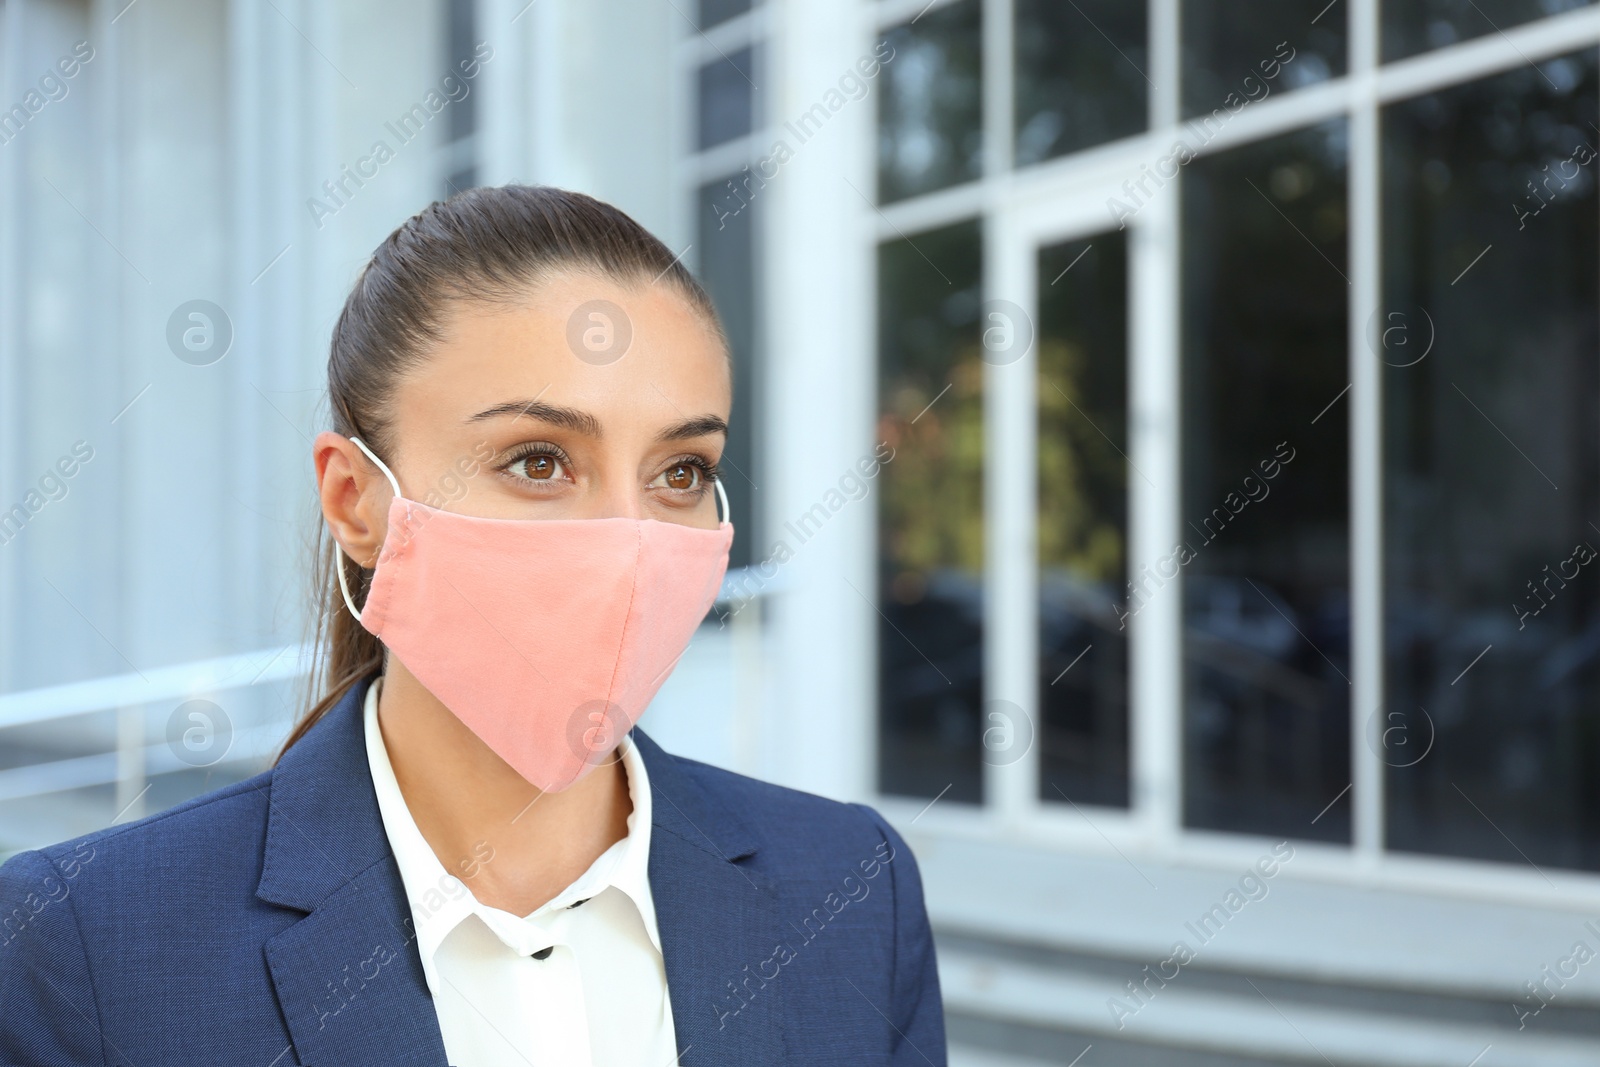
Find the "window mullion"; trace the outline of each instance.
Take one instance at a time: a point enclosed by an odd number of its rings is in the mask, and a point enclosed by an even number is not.
[[[1182,540],[1181,501],[1180,252],[1176,187],[1169,195],[1153,200],[1132,226],[1129,292],[1129,468],[1129,580],[1134,580],[1141,566],[1165,557]],[[1129,682],[1133,814],[1160,849],[1174,849],[1183,824],[1183,692],[1182,575],[1130,619]]]
[[[983,17],[983,116],[985,148],[985,175],[991,178],[1004,174],[1012,168],[1015,120],[1014,93],[1015,72],[1013,39],[1015,22],[1014,0],[984,0]]]
[[[979,326],[985,331],[1010,331],[1012,338],[1027,336],[1035,342],[1015,361],[989,356],[984,364],[984,480],[986,617],[984,648],[986,683],[982,716],[985,802],[1005,821],[1021,820],[1038,808],[1040,755],[1038,561],[1037,397],[1034,388],[1037,354],[1036,247],[1031,235],[1020,229],[1012,212],[998,211],[985,216],[986,297]],[[1032,321],[1008,321],[1019,306]],[[1026,746],[1021,759],[1015,757],[1017,745]]]
[[[1352,655],[1351,729],[1353,793],[1352,843],[1359,858],[1374,861],[1383,848],[1384,770],[1378,748],[1369,742],[1369,720],[1383,712],[1383,648],[1381,380],[1378,357],[1371,348],[1373,321],[1381,301],[1379,116],[1376,83],[1379,36],[1378,0],[1356,0],[1350,11],[1352,77],[1349,215],[1351,294],[1349,303],[1350,397],[1350,476]]]
[[[1180,113],[1181,62],[1181,16],[1179,0],[1149,0],[1150,49],[1152,74],[1155,83],[1150,95],[1149,120],[1151,129],[1158,130],[1178,124]]]
[[[1180,257],[1177,208],[1182,176],[1135,221],[1130,245],[1129,402],[1130,465],[1147,476],[1129,477],[1129,580],[1140,563],[1161,558],[1181,537]],[[1159,848],[1174,848],[1183,825],[1183,651],[1180,576],[1174,589],[1130,621],[1129,718],[1133,814]],[[1151,94],[1150,120],[1153,129],[1176,129],[1180,112],[1180,0],[1150,0],[1151,64],[1155,87]]]

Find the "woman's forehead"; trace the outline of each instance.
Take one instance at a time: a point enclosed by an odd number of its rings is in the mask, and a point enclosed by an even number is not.
[[[713,322],[667,285],[630,286],[587,276],[562,276],[537,287],[523,300],[505,305],[463,301],[452,308],[438,342],[396,388],[397,415],[413,412],[430,420],[469,421],[489,409],[530,400],[587,414],[600,423],[643,419],[666,422],[713,414],[726,420],[731,402],[731,370],[725,346]]]

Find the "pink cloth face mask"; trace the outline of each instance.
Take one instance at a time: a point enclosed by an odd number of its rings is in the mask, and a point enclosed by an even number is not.
[[[608,759],[653,698],[714,603],[726,570],[733,533],[725,490],[715,481],[724,517],[715,530],[630,518],[522,520],[492,519],[439,510],[403,497],[396,477],[360,439],[351,438],[388,477],[395,494],[388,511],[388,531],[363,609],[357,610],[346,585],[342,561],[337,571],[346,604],[364,628],[380,639],[418,680],[509,765],[543,792],[561,792]]]

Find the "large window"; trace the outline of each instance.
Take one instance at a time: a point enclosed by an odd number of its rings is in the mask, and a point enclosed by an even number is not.
[[[880,779],[887,791],[976,802],[982,799],[980,708],[983,700],[983,366],[980,321],[981,244],[977,226],[967,223],[885,244],[879,256],[880,308],[879,436],[894,449],[894,459],[883,468],[880,501],[879,595]]]
[[[1318,0],[1191,0],[1183,6],[1182,107],[1185,117],[1211,114],[1215,108],[1227,108],[1230,95],[1256,103],[1280,92],[1315,84],[1347,73],[1347,32],[1341,4]]]
[[[878,412],[897,449],[879,522],[879,787],[886,793],[968,800],[1043,822],[1097,809],[1115,832],[1211,842],[1217,833],[1315,840],[1377,858],[1408,853],[1600,870],[1600,168],[1600,29],[1575,0],[1356,4],[1180,1],[1177,31],[1149,20],[1162,6],[951,0],[914,14],[889,6],[879,30],[896,51],[878,108]],[[1003,320],[1027,335],[1016,353],[998,359],[987,341]],[[1000,728],[1021,747],[997,759],[991,737]],[[1019,713],[996,726],[998,701]]]
[[[453,102],[448,111],[446,139],[446,196],[478,185],[478,159],[479,93],[469,91]],[[445,6],[447,22],[445,40],[448,51],[445,68],[453,72],[479,68],[482,54],[474,52],[483,42],[478,35],[477,0],[449,0]]]
[[[1346,123],[1343,119],[1197,159],[1183,179],[1182,442],[1181,564],[1184,605],[1184,822],[1197,827],[1348,839],[1348,822],[1337,813],[1311,824],[1321,808],[1350,781],[1348,740],[1351,705],[1349,611],[1348,406],[1333,406],[1347,386]]]
[[[733,365],[733,415],[722,461],[734,525],[740,532],[731,549],[730,568],[746,567],[760,558],[758,444],[755,428],[760,423],[761,363],[759,356],[760,224],[769,197],[766,187],[778,174],[765,157],[772,146],[761,139],[766,121],[758,89],[761,28],[752,16],[760,10],[748,0],[701,0],[697,25],[687,26],[682,55],[690,72],[689,143],[685,146],[687,183],[680,193],[690,206],[687,247],[681,251],[714,301],[728,339]]]
[[[751,534],[735,539],[729,566],[749,566],[754,555],[757,478],[757,458],[754,425],[757,419],[759,365],[756,358],[758,316],[756,263],[757,221],[763,208],[740,175],[703,185],[697,191],[696,257],[699,278],[713,299],[729,343],[733,362],[733,416],[721,466],[725,467],[732,521],[737,529]],[[731,189],[740,189],[749,199],[741,200]]]
[[[700,67],[697,79],[697,148],[708,149],[750,133],[754,127],[756,87],[752,77],[755,68],[753,48],[746,47],[730,55],[719,56]]]
[[[1142,132],[1146,128],[1148,107],[1147,6],[1114,0],[1085,0],[1080,4],[1061,4],[1051,0],[1019,0],[1016,9],[1016,159],[1019,164],[1032,163]]]
[[[1596,51],[1591,49],[1393,105],[1384,111],[1384,320],[1379,324],[1384,394],[1386,709],[1436,750],[1422,761],[1391,760],[1387,825],[1392,848],[1505,860],[1600,869],[1600,568],[1600,390],[1597,324],[1597,97]]]
[[[1038,255],[1038,401],[1039,719],[1040,799],[1049,802],[1077,802],[1126,808],[1129,804],[1127,634],[1120,596],[1127,563],[1128,256],[1126,234],[1116,231],[1042,247]]]
[[[961,0],[887,31],[878,53],[892,56],[885,70],[879,102],[879,196],[885,202],[937,190],[981,175],[983,142],[980,107],[981,56],[979,22],[981,15],[979,0]]]

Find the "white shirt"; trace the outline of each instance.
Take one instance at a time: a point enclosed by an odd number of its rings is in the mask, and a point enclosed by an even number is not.
[[[677,1063],[675,1033],[647,868],[651,830],[651,798],[645,766],[629,737],[619,747],[632,804],[627,836],[609,847],[580,877],[546,904],[524,917],[479,903],[463,880],[445,869],[419,831],[399,789],[378,724],[377,708],[380,680],[369,686],[364,712],[367,753],[382,820],[406,890],[419,951],[449,1061],[455,1067],[670,1067]],[[482,865],[493,862],[493,829],[455,869],[469,880]]]

